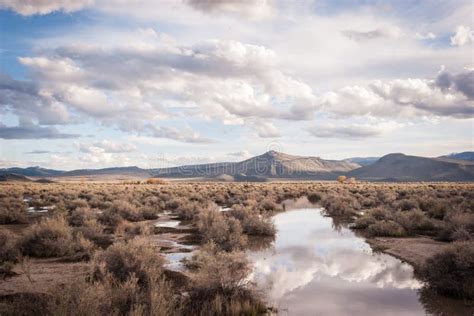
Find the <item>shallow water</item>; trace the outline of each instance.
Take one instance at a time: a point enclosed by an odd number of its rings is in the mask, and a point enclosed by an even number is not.
[[[181,222],[182,221],[176,220],[168,220],[164,221],[159,221],[154,224],[155,227],[170,228],[175,228],[179,226]]]
[[[391,256],[373,252],[367,243],[347,228],[343,227],[334,228],[332,219],[321,215],[320,209],[308,208],[289,211],[276,215],[273,219],[278,230],[276,240],[272,246],[264,250],[249,252],[249,258],[254,264],[254,269],[251,277],[263,290],[270,304],[278,308],[280,314],[285,315],[422,315],[428,314],[425,308],[430,309],[430,302],[420,298],[421,283],[413,277],[413,267]],[[450,315],[465,314],[457,307],[441,312]]]
[[[27,212],[30,213],[46,213],[50,211],[51,210],[55,209],[55,206],[53,205],[49,205],[51,206],[44,206],[38,207],[30,206],[27,208]]]
[[[166,269],[174,271],[184,271],[185,269],[182,260],[186,258],[186,259],[190,259],[193,255],[195,253],[191,252],[179,252],[175,253],[168,253],[164,254],[165,258],[166,258],[167,262],[164,266]]]

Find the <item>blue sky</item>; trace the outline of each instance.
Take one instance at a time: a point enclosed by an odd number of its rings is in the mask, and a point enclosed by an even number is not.
[[[262,0],[236,1],[232,0],[212,1],[193,0],[163,1],[78,0],[41,2],[0,0],[0,167],[39,165],[45,167],[65,169],[137,165],[141,167],[157,167],[187,163],[240,160],[274,149],[289,153],[339,159],[355,156],[378,156],[393,152],[431,156],[474,149],[474,117],[473,3],[469,1],[336,1],[310,0],[294,1]]]

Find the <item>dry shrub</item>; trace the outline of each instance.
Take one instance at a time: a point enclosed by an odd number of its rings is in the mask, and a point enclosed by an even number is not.
[[[107,275],[102,281],[87,282],[84,280],[78,280],[65,286],[60,286],[54,289],[51,294],[53,298],[50,302],[48,308],[48,314],[60,316],[65,315],[97,316],[106,315],[176,315],[176,305],[173,290],[170,285],[160,273],[148,273],[148,279],[149,286],[145,288],[139,285],[137,277],[131,276],[124,282],[119,282],[110,275]]]
[[[18,248],[15,242],[15,236],[10,232],[1,228],[0,233],[0,278],[10,275],[15,263],[17,263],[20,255]]]
[[[397,212],[394,216],[394,220],[402,226],[403,226],[408,233],[413,234],[419,232],[424,232],[433,230],[435,226],[429,218],[419,209],[408,211],[401,211]]]
[[[312,203],[314,204],[320,202],[322,198],[321,195],[322,194],[316,193],[311,193],[307,195],[308,200]]]
[[[127,242],[114,244],[106,250],[95,255],[92,265],[91,280],[103,288],[105,299],[100,309],[102,314],[139,315],[172,315],[176,307],[172,290],[169,283],[165,280],[162,272],[163,258],[158,255],[159,250],[148,241],[142,238],[135,238]]]
[[[118,236],[124,237],[126,239],[131,239],[137,236],[142,235],[151,235],[153,232],[153,227],[150,225],[143,223],[132,223],[124,221],[117,226],[117,228],[115,234]]]
[[[47,307],[48,314],[54,316],[70,315],[85,316],[98,316],[102,314],[102,306],[107,298],[103,286],[99,283],[92,284],[88,283],[83,279],[78,279],[66,285],[59,285],[51,290],[51,298]]]
[[[104,232],[105,227],[94,218],[88,219],[83,223],[83,226],[74,228],[73,231],[74,236],[80,233],[85,238],[91,241],[96,245],[102,248],[108,247],[113,241],[113,237],[109,235]]]
[[[458,298],[470,299],[474,299],[474,242],[458,242],[453,244],[446,250],[441,253],[435,255],[427,260],[420,273],[421,278],[433,289],[438,293]]]
[[[18,224],[27,223],[27,217],[24,209],[1,209],[0,212],[0,224]]]
[[[210,207],[201,211],[198,216],[198,229],[202,236],[204,242],[214,242],[220,249],[228,251],[242,248],[247,244],[247,239],[243,232],[240,222],[234,218],[225,216],[214,207]]]
[[[140,221],[144,219],[143,215],[136,206],[132,204],[125,200],[117,200],[112,203],[112,204],[109,209],[109,210],[118,214],[123,218],[129,221],[135,222]]]
[[[430,197],[428,198],[421,198],[419,201],[420,209],[425,212],[431,217],[436,219],[443,220],[447,210],[449,209],[449,205],[444,201],[437,200]]]
[[[258,204],[258,209],[263,211],[272,212],[281,211],[282,209],[282,207],[280,206],[271,199],[269,198],[268,198],[261,200]]]
[[[94,256],[93,263],[93,270],[92,274],[94,280],[101,280],[108,275],[110,275],[119,282],[124,282],[132,276],[138,277],[139,284],[148,286],[147,276],[151,269],[157,269],[161,271],[164,260],[158,254],[158,249],[152,245],[150,241],[142,238],[135,238],[126,242],[114,244],[105,250],[98,253]]]
[[[88,208],[89,206],[86,200],[82,199],[74,199],[76,200],[68,201],[66,203],[66,208],[69,210],[74,210],[78,208]]]
[[[26,230],[24,235],[20,241],[20,247],[23,254],[34,257],[48,257],[75,256],[79,255],[80,258],[87,259],[93,251],[92,246],[80,233],[75,239],[72,233],[72,228],[68,226],[64,218],[59,217],[57,218],[49,218],[33,225]]]
[[[23,293],[17,293],[2,295],[0,298],[0,315],[5,316],[14,316],[41,315],[47,315],[47,309],[48,303],[50,299],[49,295],[42,293],[37,293],[25,292]]]
[[[378,201],[380,201],[381,204],[390,204],[394,201],[395,201],[397,197],[396,193],[390,190],[381,189],[376,192],[376,197]]]
[[[151,206],[144,206],[139,209],[139,212],[144,220],[150,220],[157,219],[158,217],[158,211],[160,211],[156,208]]]
[[[101,224],[105,225],[108,229],[108,231],[113,232],[116,228],[123,220],[122,216],[119,214],[114,210],[110,209],[105,209],[100,215],[99,213],[98,219]]]
[[[263,236],[273,236],[276,234],[276,230],[275,226],[270,217],[260,215],[256,210],[254,211],[248,207],[243,206],[239,205],[235,205],[232,209],[231,215],[239,220],[243,229],[243,233],[248,235]]]
[[[354,223],[353,228],[360,229],[365,229],[369,227],[371,225],[376,223],[377,221],[370,213],[366,213],[360,217],[357,218]]]
[[[23,203],[21,199],[12,197],[8,197],[0,199],[0,224],[18,224],[27,223],[26,208],[25,204]]]
[[[366,213],[368,217],[369,215],[377,221],[387,220],[392,218],[392,215],[389,210],[385,209],[387,208],[377,207],[379,208],[371,209]]]
[[[384,221],[379,221],[375,223],[368,226],[368,231],[371,236],[390,237],[399,237],[406,236],[406,231],[401,225],[396,222],[389,220],[382,220]]]
[[[187,202],[180,202],[179,207],[175,208],[175,212],[180,219],[187,220],[192,220],[200,211],[203,207],[202,208],[202,203],[189,201],[185,201]]]
[[[418,205],[416,201],[408,199],[403,199],[405,200],[401,200],[394,203],[394,208],[403,211],[409,211],[418,208]]]
[[[145,181],[146,184],[161,184],[159,185],[167,184],[167,181],[163,180],[165,179],[155,178],[150,178]]]
[[[360,204],[356,199],[349,195],[345,195],[335,192],[330,192],[322,199],[321,203],[324,208],[326,213],[331,216],[352,216],[357,214],[357,212],[360,208]]]
[[[213,243],[208,243],[190,260],[188,264],[192,269],[189,296],[185,303],[185,314],[200,315],[254,315],[266,313],[267,309],[256,292],[252,288],[248,278],[251,269],[245,253],[237,251],[227,252],[220,251],[218,246]]]
[[[388,210],[384,208],[378,207],[379,208],[375,208],[367,210],[363,215],[359,217],[355,220],[353,228],[360,229],[364,229],[380,221],[392,219],[392,214]]]
[[[173,199],[168,201],[166,201],[165,206],[166,209],[172,210],[176,210],[184,201],[180,199],[176,198]]]
[[[437,238],[444,241],[469,240],[473,239],[474,233],[474,213],[467,213],[459,211],[453,211],[446,215],[443,224],[442,229],[438,233]]]
[[[88,207],[80,207],[71,211],[67,219],[70,226],[77,227],[84,226],[86,221],[90,220],[94,218],[95,218],[95,214],[93,210],[92,210]]]
[[[453,212],[449,214],[446,220],[449,224],[453,225],[456,228],[463,228],[472,233],[474,233],[474,213],[470,213],[457,211],[458,212]]]

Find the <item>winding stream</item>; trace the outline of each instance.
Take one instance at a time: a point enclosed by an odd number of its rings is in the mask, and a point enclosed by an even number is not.
[[[355,235],[350,229],[344,227],[334,228],[332,218],[321,216],[321,210],[316,208],[305,208],[280,213],[273,218],[278,231],[275,242],[271,247],[258,251],[248,252],[248,256],[255,266],[251,277],[264,292],[269,302],[278,308],[280,315],[426,315],[463,315],[465,311],[459,306],[460,302],[445,302],[445,298],[427,298],[420,295],[422,285],[414,276],[412,267],[396,258],[382,253],[374,253],[364,239]],[[439,306],[432,304],[430,300],[434,300]]]

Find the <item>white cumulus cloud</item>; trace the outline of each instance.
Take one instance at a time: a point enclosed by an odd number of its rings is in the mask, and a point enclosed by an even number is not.
[[[456,29],[455,34],[450,38],[450,42],[452,46],[463,46],[472,43],[474,40],[474,31],[468,26],[459,25]]]

